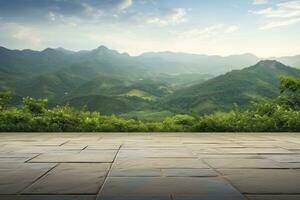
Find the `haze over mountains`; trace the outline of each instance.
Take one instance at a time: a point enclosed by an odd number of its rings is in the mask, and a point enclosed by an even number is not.
[[[141,117],[145,115],[158,114],[166,115],[174,113],[187,113],[192,112],[200,114],[231,109],[234,103],[245,107],[255,98],[276,96],[278,92],[278,76],[285,75],[300,76],[300,60],[300,56],[274,58],[264,61],[252,54],[235,55],[226,57],[167,52],[147,53],[135,57],[100,46],[99,48],[89,51],[74,52],[60,48],[56,49],[49,48],[42,51],[22,50],[10,50],[0,46],[0,90],[13,90],[16,96],[15,101],[25,96],[34,96],[40,98],[48,97],[51,105],[68,103],[80,108],[86,105],[89,110],[99,111],[104,114],[122,114],[130,117],[134,116]]]

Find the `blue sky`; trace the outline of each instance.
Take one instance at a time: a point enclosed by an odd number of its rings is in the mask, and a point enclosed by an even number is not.
[[[144,52],[153,51],[169,51],[208,54],[229,55],[233,54],[252,53],[262,57],[293,55],[300,54],[300,0],[0,0],[0,46],[16,49],[34,49],[39,50],[49,47],[62,47],[73,50],[92,49],[101,45],[134,55],[138,55]]]

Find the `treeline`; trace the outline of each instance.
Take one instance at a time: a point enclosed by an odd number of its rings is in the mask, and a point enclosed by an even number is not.
[[[162,121],[152,122],[141,121],[133,119],[127,119],[116,116],[104,116],[97,112],[91,112],[83,110],[78,110],[68,106],[57,106],[50,109],[46,107],[47,99],[36,99],[29,97],[23,98],[23,104],[19,106],[9,106],[8,102],[11,96],[10,92],[1,93],[0,98],[0,131],[3,132],[300,132],[300,79],[292,77],[280,77],[280,94],[277,98],[271,99],[263,99],[252,103],[248,110],[242,112],[237,105],[231,112],[220,112],[208,115],[201,116],[181,115],[177,115],[167,118]]]

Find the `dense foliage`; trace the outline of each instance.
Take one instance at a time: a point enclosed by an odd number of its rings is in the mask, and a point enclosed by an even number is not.
[[[223,113],[219,112],[209,115],[200,116],[182,115],[177,115],[168,117],[161,121],[153,122],[141,121],[134,119],[127,119],[113,115],[109,116],[100,115],[100,112],[91,112],[83,110],[78,110],[69,106],[57,106],[50,109],[46,107],[47,99],[36,99],[29,97],[23,98],[23,104],[17,107],[13,106],[8,106],[7,102],[11,94],[9,92],[1,93],[0,98],[0,131],[31,132],[95,132],[163,132],[209,132],[213,131],[220,132],[279,132],[288,131],[295,132],[300,131],[300,79],[292,77],[282,77],[280,80],[280,96],[274,99],[263,99],[252,103],[252,105],[248,110],[242,111],[237,105],[232,111]]]

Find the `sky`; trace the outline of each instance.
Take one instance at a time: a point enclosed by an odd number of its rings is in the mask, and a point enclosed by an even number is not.
[[[0,45],[12,49],[28,49],[41,50],[49,47],[53,48],[60,47],[72,50],[87,50],[96,48],[101,45],[132,55],[137,55],[147,52],[169,51],[215,55],[227,55],[249,53],[264,57],[296,55],[300,54],[300,0],[0,0]]]

